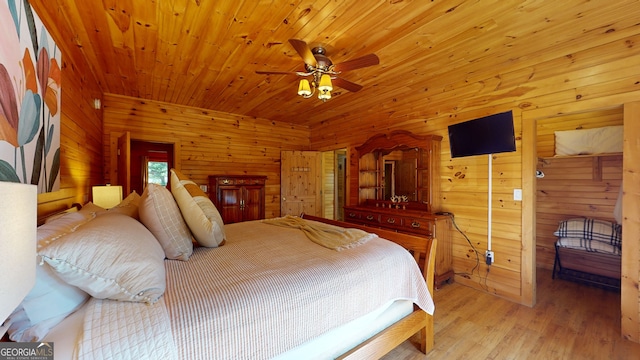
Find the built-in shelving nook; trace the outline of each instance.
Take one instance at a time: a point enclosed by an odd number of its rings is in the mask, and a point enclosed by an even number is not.
[[[539,174],[536,181],[536,253],[536,262],[538,267],[549,269],[553,268],[555,252],[554,244],[557,239],[553,234],[556,230],[560,221],[575,217],[587,217],[615,221],[613,211],[622,181],[622,152],[572,155],[556,155],[555,131],[563,131],[589,129],[623,125],[623,107],[607,109],[597,110],[541,119],[537,121],[537,170]]]

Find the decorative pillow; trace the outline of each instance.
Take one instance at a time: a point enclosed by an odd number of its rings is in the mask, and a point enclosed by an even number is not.
[[[67,316],[76,310],[88,299],[89,295],[80,289],[65,282],[57,276],[47,264],[36,267],[36,282],[31,291],[9,317],[6,322],[11,340],[20,342],[39,341],[55,326]],[[37,246],[38,250],[63,237],[67,234],[73,233],[82,226],[95,218],[96,214],[93,210],[99,210],[86,205],[81,211],[66,213],[58,217],[47,219],[46,223],[37,228]]]
[[[135,190],[130,194],[117,205],[109,209],[107,213],[113,213],[115,212],[127,215],[139,221],[139,206],[141,197]]]
[[[139,210],[140,221],[151,231],[161,245],[167,258],[187,261],[193,251],[193,244],[191,234],[170,191],[161,185],[153,184],[148,184],[143,193],[140,201]]]
[[[74,232],[81,226],[94,219],[99,213],[106,212],[106,210],[89,202],[80,210],[76,212],[66,213],[59,217],[49,219],[42,225],[37,228],[37,250],[45,246],[66,234]]]
[[[208,247],[217,247],[223,245],[225,240],[224,225],[223,221],[218,211],[212,202],[205,193],[201,190],[197,184],[175,169],[171,169],[171,191],[187,224],[198,243],[203,246]]]
[[[573,218],[560,222],[557,232],[553,232],[555,236],[563,238],[580,238],[590,240],[595,240],[602,241],[614,246],[621,246],[621,225],[608,221],[589,218]]]
[[[97,298],[138,302],[155,303],[165,290],[164,252],[154,237],[141,223],[126,215],[115,213],[101,216],[81,227],[75,232],[65,235],[39,251],[38,255],[55,270],[56,274],[69,284],[76,286]]]
[[[560,237],[556,242],[557,246],[562,247],[583,250],[590,252],[607,253],[605,254],[621,255],[621,247],[612,245],[608,243],[601,241],[584,239],[580,238],[564,238]]]
[[[84,205],[83,205],[79,212],[84,213],[95,214],[97,215],[108,211],[108,210],[97,205],[91,202],[88,202]]]

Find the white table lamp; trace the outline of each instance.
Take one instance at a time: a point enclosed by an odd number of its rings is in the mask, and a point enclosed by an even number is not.
[[[122,201],[123,197],[122,190],[122,186],[116,186],[106,185],[104,186],[93,186],[92,191],[92,201],[94,204],[106,209],[109,209],[117,205]]]
[[[0,182],[0,222],[0,254],[3,254],[3,258],[0,262],[0,274],[4,274],[0,278],[0,325],[12,313],[34,286],[36,278],[37,205],[37,185],[31,185],[8,182]],[[4,334],[6,329],[0,327],[0,336]]]

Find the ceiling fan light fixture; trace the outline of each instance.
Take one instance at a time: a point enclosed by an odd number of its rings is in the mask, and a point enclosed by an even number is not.
[[[325,91],[319,91],[318,94],[318,98],[324,102],[325,102],[331,98],[331,92],[329,91],[323,92]]]
[[[319,90],[324,93],[329,92],[333,90],[333,88],[331,80],[330,75],[327,74],[323,74],[320,79],[318,89]]]
[[[312,93],[309,82],[307,79],[301,79],[299,83],[298,94],[299,95],[304,97],[308,97],[312,95]]]

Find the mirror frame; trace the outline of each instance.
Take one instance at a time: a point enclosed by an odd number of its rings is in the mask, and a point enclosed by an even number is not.
[[[395,130],[389,133],[385,133],[377,134],[369,138],[366,142],[359,146],[355,147],[359,159],[366,154],[379,152],[381,157],[397,150],[402,150],[419,149],[422,151],[430,152],[431,156],[429,167],[432,173],[438,173],[440,156],[439,147],[442,137],[438,135],[417,135],[405,130]],[[433,179],[430,185],[429,198],[426,202],[417,195],[418,200],[409,203],[426,204],[427,211],[434,211],[439,208],[439,183],[436,175],[432,174]],[[437,153],[434,153],[434,144],[437,143]],[[360,163],[358,160],[358,174],[360,171]],[[416,195],[418,192],[418,184],[416,184]],[[372,199],[375,201],[383,201],[383,199]],[[416,176],[419,169],[416,166]],[[361,180],[358,176],[358,184]]]

